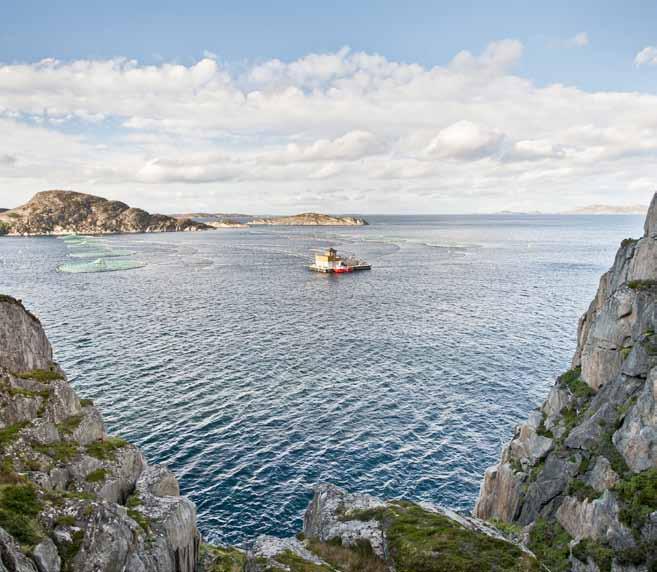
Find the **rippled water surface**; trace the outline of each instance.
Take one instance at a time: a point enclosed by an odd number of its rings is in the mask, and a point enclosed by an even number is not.
[[[372,217],[370,227],[229,229],[197,234],[127,235],[99,239],[104,249],[124,249],[146,267],[123,272],[72,274],[55,272],[58,265],[72,261],[64,241],[51,238],[0,239],[0,291],[23,299],[44,321],[57,356],[79,393],[100,405],[110,430],[140,445],[151,462],[166,462],[179,477],[183,491],[197,503],[202,532],[213,541],[241,542],[258,533],[286,535],[297,531],[314,482],[327,481],[377,495],[429,500],[461,509],[471,509],[484,468],[493,463],[514,427],[544,396],[555,375],[566,369],[574,349],[577,319],[594,294],[600,274],[608,268],[621,238],[641,235],[641,217],[453,216],[449,217]],[[369,260],[373,271],[341,276],[318,275],[305,270],[311,250],[331,245]]]

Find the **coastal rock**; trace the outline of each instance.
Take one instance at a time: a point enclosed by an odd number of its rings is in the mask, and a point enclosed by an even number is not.
[[[37,193],[29,202],[24,205],[0,214],[0,226],[4,226],[6,234],[27,236],[81,234],[100,234],[192,231],[209,229],[207,225],[187,219],[181,220],[162,215],[152,215],[140,209],[130,207],[124,203],[73,191],[53,190]]]
[[[27,513],[0,498],[0,507],[10,523],[20,522],[19,541],[0,528],[0,570],[40,572],[196,572],[199,559],[200,536],[196,524],[196,512],[193,503],[179,495],[179,488],[174,475],[164,467],[149,467],[139,449],[118,438],[107,436],[100,411],[88,401],[81,402],[52,358],[52,352],[39,321],[12,298],[1,296],[0,301],[0,327],[11,351],[0,353],[0,424],[2,428],[0,476],[5,487],[15,487],[15,494],[27,499]],[[34,547],[24,555],[22,545]]]
[[[503,448],[499,464],[487,471],[474,512],[475,516],[500,519],[529,529],[529,548],[537,550],[548,568],[568,570],[648,570],[657,566],[656,528],[650,515],[657,514],[657,504],[653,492],[657,477],[657,262],[657,194],[647,215],[644,236],[638,240],[627,239],[622,242],[610,270],[602,276],[595,298],[579,321],[577,343],[571,370],[559,377],[541,408],[543,429],[553,435],[552,447],[531,467],[522,463],[522,456],[528,457],[527,446],[531,432],[525,429],[516,432],[511,443]],[[568,556],[568,550],[546,553],[542,548],[556,539],[570,544],[574,556]],[[531,413],[528,427],[535,427],[535,413]]]
[[[37,318],[25,310],[21,302],[8,296],[0,295],[0,302],[3,308],[3,318],[0,322],[0,366],[12,372],[22,372],[36,370],[48,370],[52,365],[52,348]]]
[[[657,467],[657,368],[650,371],[650,373],[642,391],[625,416],[621,426],[613,437],[613,442],[633,471],[638,472]]]

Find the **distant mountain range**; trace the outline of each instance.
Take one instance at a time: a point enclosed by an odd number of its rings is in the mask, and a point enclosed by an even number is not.
[[[565,211],[561,214],[630,214],[645,215],[648,209],[648,205],[633,204],[635,205],[616,205],[594,204]]]

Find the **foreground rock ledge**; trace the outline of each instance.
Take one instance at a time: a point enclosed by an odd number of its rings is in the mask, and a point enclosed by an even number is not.
[[[642,572],[657,570],[657,334],[657,198],[655,194],[648,211],[643,235],[639,240],[626,239],[621,244],[611,269],[603,275],[595,298],[579,323],[577,347],[570,370],[558,378],[542,406],[517,428],[513,439],[502,451],[500,462],[486,472],[474,513],[480,519],[496,519],[524,527],[530,546],[551,570]]]

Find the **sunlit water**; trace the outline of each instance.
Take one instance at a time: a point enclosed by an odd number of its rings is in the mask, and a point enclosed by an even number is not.
[[[75,263],[68,242],[51,238],[0,239],[0,291],[23,299],[43,320],[59,360],[79,393],[100,405],[110,430],[142,446],[149,461],[167,463],[180,479],[183,491],[197,503],[201,530],[211,541],[242,542],[262,532],[285,536],[297,531],[314,482],[329,481],[353,490],[385,496],[429,500],[467,511],[472,508],[484,469],[494,462],[516,423],[543,399],[554,376],[567,368],[574,349],[577,319],[593,297],[600,274],[608,268],[621,238],[641,235],[641,216],[576,217],[451,217],[372,217],[370,227],[228,229],[204,233],[115,236],[94,242],[93,248],[128,251],[146,267],[129,271],[75,274],[56,272],[57,265]],[[312,250],[330,245],[370,261],[372,271],[334,277],[310,272],[305,268]]]

